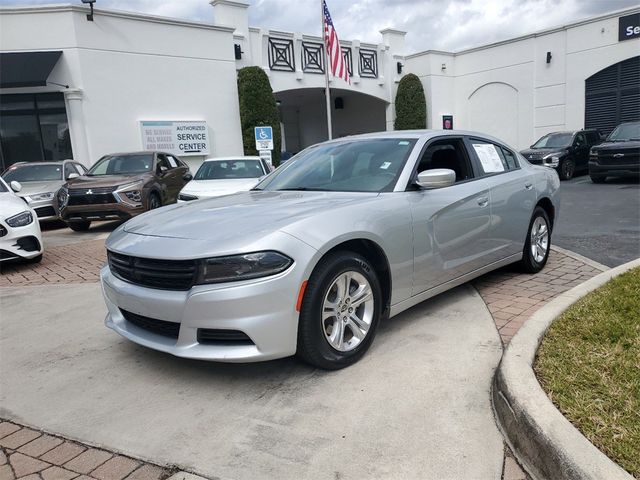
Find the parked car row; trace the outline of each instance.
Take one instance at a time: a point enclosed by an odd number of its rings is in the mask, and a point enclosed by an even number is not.
[[[547,166],[556,170],[561,180],[570,180],[577,172],[588,172],[593,183],[603,183],[608,176],[617,176],[636,175],[640,174],[640,122],[629,122],[618,125],[605,139],[598,130],[585,130],[549,133],[543,136],[529,148],[520,152],[530,163]]]

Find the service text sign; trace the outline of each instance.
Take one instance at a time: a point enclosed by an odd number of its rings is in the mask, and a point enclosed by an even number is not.
[[[619,17],[619,41],[622,41],[640,37],[640,13],[636,13],[638,14],[633,14],[622,17]]]
[[[142,145],[144,150],[159,150],[179,156],[208,155],[210,152],[210,144],[207,123],[204,121],[140,121],[141,125]]]

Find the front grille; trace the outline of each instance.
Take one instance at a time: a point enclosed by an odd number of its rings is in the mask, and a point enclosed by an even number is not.
[[[112,192],[116,190],[117,187],[105,187],[73,189],[69,189],[68,194],[69,194],[68,205],[72,206],[75,205],[95,205],[116,203],[116,200]]]
[[[135,284],[152,288],[170,290],[189,290],[194,284],[197,273],[196,260],[171,260],[151,259],[129,256],[108,251],[108,261],[111,272],[123,280]]]
[[[23,237],[17,240],[16,244],[19,248],[28,252],[39,251],[40,249],[40,243],[35,236],[26,236],[28,237]]]
[[[601,153],[595,158],[599,164],[604,165],[640,165],[640,152],[635,151],[633,152],[625,152],[623,157],[615,157],[616,153],[606,154]]]
[[[200,328],[197,332],[197,339],[198,343],[203,344],[226,345],[254,345],[254,342],[243,332],[237,330],[219,329],[206,329]]]
[[[6,228],[2,225],[0,225],[0,237],[6,236],[8,232]]]
[[[39,207],[34,209],[37,215],[37,217],[44,217],[55,216],[56,214],[54,208],[51,206],[47,206],[43,207]]]
[[[177,339],[179,334],[180,324],[178,323],[159,320],[140,315],[121,309],[121,312],[126,321],[142,329],[168,338]]]

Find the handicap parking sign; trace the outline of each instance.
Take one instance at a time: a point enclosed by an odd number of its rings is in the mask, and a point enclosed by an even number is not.
[[[254,129],[255,134],[256,148],[258,151],[265,150],[273,150],[273,131],[271,126],[259,126]]]

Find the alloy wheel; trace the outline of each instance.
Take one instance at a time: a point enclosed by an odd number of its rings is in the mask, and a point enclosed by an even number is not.
[[[530,246],[532,256],[536,263],[541,263],[546,257],[549,246],[549,232],[547,223],[543,217],[539,216],[535,218],[535,219],[531,228],[530,237]]]

